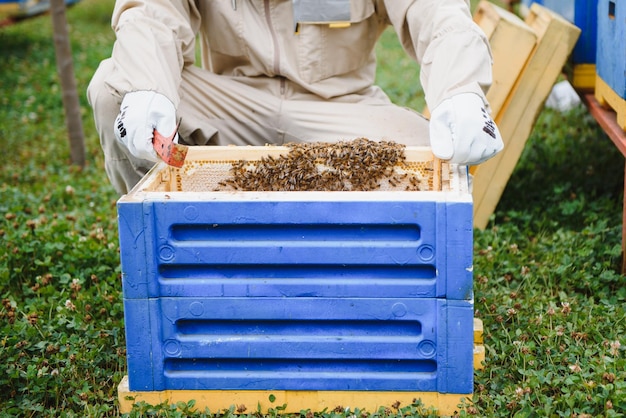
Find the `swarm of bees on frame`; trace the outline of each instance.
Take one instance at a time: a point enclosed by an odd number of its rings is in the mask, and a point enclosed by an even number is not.
[[[427,180],[405,165],[404,145],[389,141],[374,141],[364,138],[359,138],[351,141],[302,143],[291,143],[286,145],[289,149],[288,153],[277,157],[267,156],[259,160],[251,161],[242,160],[234,162],[230,171],[230,177],[219,182],[218,190],[263,191],[372,191],[381,189],[415,191],[428,189]]]

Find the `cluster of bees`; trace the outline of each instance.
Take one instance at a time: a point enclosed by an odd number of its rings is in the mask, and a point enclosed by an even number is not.
[[[370,191],[383,189],[398,190],[424,190],[424,182],[416,172],[406,169],[405,164],[404,145],[389,141],[378,142],[363,138],[335,143],[322,142],[286,144],[290,152],[277,156],[267,156],[255,161],[242,160],[234,162],[230,171],[230,177],[219,182],[219,190],[264,191]]]

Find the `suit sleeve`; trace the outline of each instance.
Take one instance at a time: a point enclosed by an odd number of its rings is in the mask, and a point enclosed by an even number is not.
[[[128,91],[147,90],[159,92],[169,98],[177,108],[180,101],[179,89],[183,67],[187,65],[193,65],[195,58],[195,36],[201,20],[195,2],[180,0],[118,0],[115,5],[112,18],[112,24],[116,37],[112,53],[114,69],[106,81],[107,87],[121,99]]]
[[[424,90],[427,105],[432,110],[442,101],[458,93],[472,92],[481,96],[487,105],[485,94],[492,82],[492,56],[488,41],[483,31],[472,21],[468,0],[386,0],[387,14],[404,48],[420,65],[420,81]]]

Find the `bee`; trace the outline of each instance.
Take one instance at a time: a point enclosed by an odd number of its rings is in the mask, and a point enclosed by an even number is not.
[[[394,167],[405,160],[404,145],[388,141],[375,142],[365,138],[358,138],[351,141],[296,143],[287,143],[289,153],[277,156],[269,155],[252,162],[242,160],[231,164],[230,173],[231,179],[219,182],[219,186],[245,190],[326,190],[330,191],[353,190],[375,190],[381,187],[381,180],[386,179],[391,186],[396,187],[409,175],[405,172],[400,175]]]

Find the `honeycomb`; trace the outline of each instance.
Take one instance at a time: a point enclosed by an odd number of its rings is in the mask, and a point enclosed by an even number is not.
[[[169,183],[165,190],[183,192],[236,191],[422,191],[441,190],[441,162],[428,153],[420,153],[417,160],[414,153],[407,159],[406,146],[389,141],[378,142],[362,138],[356,140],[331,143],[322,142],[289,144],[282,146],[250,147],[220,147],[230,149],[223,153],[207,148],[206,152],[188,155],[184,165],[179,169],[168,167],[169,172],[161,179]]]

